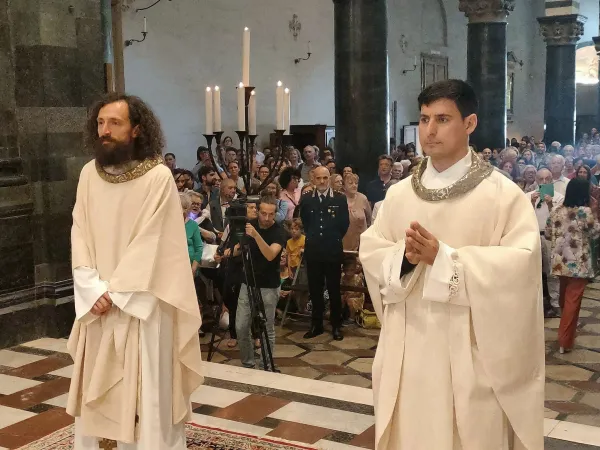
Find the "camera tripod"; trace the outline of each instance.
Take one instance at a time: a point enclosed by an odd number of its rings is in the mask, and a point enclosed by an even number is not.
[[[260,344],[262,367],[264,371],[280,372],[275,367],[271,345],[269,339],[266,325],[267,319],[263,300],[260,288],[255,287],[256,283],[252,258],[247,236],[245,234],[245,229],[233,231],[227,238],[224,248],[230,250],[230,254],[229,258],[233,258],[236,242],[240,244],[244,277],[249,299],[251,326],[251,334],[259,339]],[[215,351],[215,335],[220,332],[218,320],[214,324],[209,348],[207,361],[210,361]],[[225,275],[223,283],[223,293],[228,289],[228,281],[233,267],[227,267],[225,271]],[[220,317],[223,305],[222,299],[217,306],[218,311],[216,317]],[[217,344],[221,342],[221,338]]]

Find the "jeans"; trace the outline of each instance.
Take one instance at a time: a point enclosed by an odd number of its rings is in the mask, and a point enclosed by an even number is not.
[[[251,311],[247,285],[243,283],[239,292],[238,303],[236,317],[236,325],[237,337],[241,361],[243,366],[249,368],[255,368],[255,358],[254,345],[251,334]],[[260,288],[261,293],[264,305],[266,317],[266,326],[269,343],[272,351],[274,354],[275,336],[274,324],[276,308],[279,298],[280,288]],[[259,364],[262,368],[262,358]]]

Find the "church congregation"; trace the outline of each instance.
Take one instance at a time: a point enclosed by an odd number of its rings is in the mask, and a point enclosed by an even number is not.
[[[0,0],[0,331],[0,450],[600,450],[600,0],[131,0]]]

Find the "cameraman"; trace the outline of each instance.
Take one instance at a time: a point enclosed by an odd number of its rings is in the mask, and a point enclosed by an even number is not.
[[[215,262],[219,263],[218,276],[216,282],[224,304],[229,313],[229,329],[230,339],[227,344],[227,348],[234,348],[237,344],[236,321],[236,316],[240,287],[243,281],[243,264],[236,234],[231,234],[232,244],[228,239],[230,232],[230,226],[227,224],[223,237],[223,242],[218,248],[215,255]],[[247,203],[246,219],[249,221],[257,219],[257,205],[254,203]],[[233,243],[234,245],[234,253],[232,257],[231,253],[231,248]]]
[[[274,354],[275,334],[274,323],[276,308],[279,299],[280,285],[280,263],[281,253],[286,244],[286,234],[282,226],[275,222],[277,199],[272,196],[262,196],[258,206],[258,219],[249,221],[246,225],[246,234],[245,239],[248,244],[253,266],[253,273],[247,273],[249,280],[241,284],[236,319],[236,328],[241,361],[245,368],[255,368],[255,358],[253,342],[251,338],[252,316],[247,283],[252,287],[254,279],[261,293],[264,305],[266,317],[266,327],[271,350]],[[262,359],[258,365],[263,366]]]

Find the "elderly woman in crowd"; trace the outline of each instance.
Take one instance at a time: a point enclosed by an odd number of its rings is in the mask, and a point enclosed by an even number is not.
[[[349,174],[344,179],[344,187],[349,209],[350,224],[347,232],[342,241],[344,250],[353,251],[358,251],[360,240],[360,235],[370,226],[372,213],[370,205],[366,196],[358,192],[359,177],[354,174]]]
[[[569,179],[572,179],[576,177],[576,171],[574,167],[574,161],[572,157],[565,157],[565,163],[564,176]]]
[[[561,354],[571,351],[574,345],[575,335],[583,294],[589,280],[596,276],[596,262],[592,252],[592,241],[600,235],[600,224],[590,208],[590,184],[585,180],[577,178],[569,182],[563,204],[553,209],[548,220],[545,235],[551,242],[551,260],[552,274],[560,278],[560,297],[559,302],[562,309],[562,315],[558,332],[559,350]]]
[[[280,174],[279,183],[282,189],[279,198],[287,204],[286,220],[290,220],[298,215],[295,210],[299,204],[301,195],[301,191],[299,187],[299,183],[301,179],[301,173],[299,169],[289,167]]]
[[[536,182],[536,177],[537,171],[536,167],[532,165],[528,165],[523,169],[522,173],[520,186],[524,193],[532,192],[538,189],[538,185]]]
[[[290,150],[288,157],[289,159],[290,167],[297,169],[301,165],[302,161],[299,150],[293,147]]]
[[[209,217],[209,210],[206,208],[202,210],[203,195],[197,192],[189,190],[185,192],[190,195],[191,203],[191,207],[188,216],[191,220],[195,221],[199,228],[200,234],[203,240],[208,243],[216,243],[217,236]]]
[[[201,264],[203,245],[198,224],[188,217],[192,207],[192,201],[189,193],[185,192],[186,193],[180,193],[180,197],[183,216],[185,224],[185,229],[187,240],[188,250],[192,272],[195,276]]]
[[[392,179],[399,181],[402,179],[403,171],[404,173],[404,168],[401,162],[394,162],[392,168],[392,173],[391,171]]]
[[[336,192],[340,193],[344,193],[344,183],[341,175],[337,174],[333,174],[330,179],[330,185],[333,191]]]

